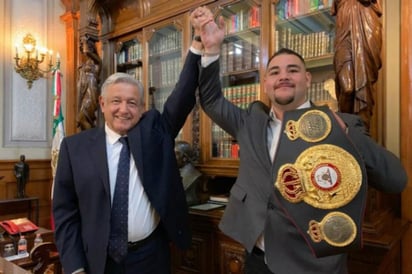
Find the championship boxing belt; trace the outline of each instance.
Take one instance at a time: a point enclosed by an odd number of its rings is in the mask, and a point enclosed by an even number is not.
[[[296,227],[318,258],[360,248],[362,244],[362,223],[366,202],[367,182],[365,167],[360,155],[336,120],[329,108],[325,107],[313,107],[285,112],[282,125],[282,130],[274,164],[277,176],[274,183],[276,200],[292,219]]]

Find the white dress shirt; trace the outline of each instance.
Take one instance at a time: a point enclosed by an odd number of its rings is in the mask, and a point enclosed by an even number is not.
[[[160,218],[153,207],[151,205],[146,193],[145,192],[133,157],[130,157],[129,193],[128,225],[128,241],[133,242],[144,239],[152,233],[159,223]],[[117,165],[120,155],[122,144],[118,141],[121,136],[109,128],[106,123],[105,127],[106,135],[107,161],[109,169],[110,185],[111,201],[113,201],[117,171]]]

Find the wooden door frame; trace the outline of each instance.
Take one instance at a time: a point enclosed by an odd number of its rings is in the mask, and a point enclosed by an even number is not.
[[[411,130],[412,126],[412,0],[401,0],[401,39],[400,43],[401,47],[400,66],[401,81],[400,108],[401,114],[400,121],[401,125],[400,144],[401,144],[400,151],[401,159],[409,177],[409,183],[402,195],[402,217],[412,223],[412,134]],[[412,256],[412,224],[402,240],[402,274],[412,273],[412,262],[410,259]]]

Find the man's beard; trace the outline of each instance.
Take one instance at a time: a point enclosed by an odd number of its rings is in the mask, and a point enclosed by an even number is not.
[[[279,98],[275,97],[275,102],[279,105],[287,105],[293,102],[294,100],[294,96],[289,96],[291,97],[283,98]]]

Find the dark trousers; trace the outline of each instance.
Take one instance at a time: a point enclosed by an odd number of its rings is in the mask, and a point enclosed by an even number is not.
[[[108,256],[106,261],[105,274],[169,274],[171,271],[170,252],[168,240],[163,230],[160,234],[135,250],[129,250],[126,258],[121,264],[117,263]]]
[[[270,271],[265,262],[264,256],[264,252],[258,248],[256,246],[251,253],[250,253],[246,251],[245,256],[245,267],[244,265],[245,274],[274,274],[274,273]]]

